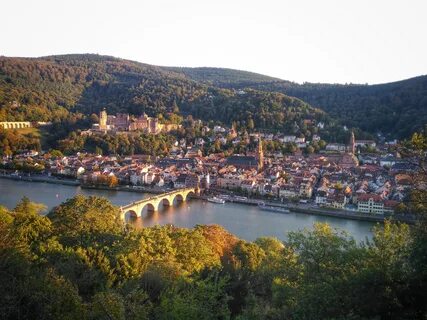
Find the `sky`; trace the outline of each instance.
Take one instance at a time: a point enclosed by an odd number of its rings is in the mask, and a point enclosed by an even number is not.
[[[9,56],[34,57],[58,54],[81,53],[99,53],[161,66],[212,67],[223,67],[250,71],[298,82],[359,83],[384,83],[427,74],[427,0],[292,0],[174,0],[102,0],[1,0],[0,55]]]

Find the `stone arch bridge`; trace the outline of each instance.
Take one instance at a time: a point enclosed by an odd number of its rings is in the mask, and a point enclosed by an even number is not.
[[[197,191],[196,188],[186,188],[182,189],[179,189],[169,192],[161,194],[137,201],[124,206],[120,206],[121,216],[122,220],[125,220],[125,215],[129,212],[133,216],[137,217],[141,217],[143,211],[147,206],[147,211],[154,212],[152,211],[157,211],[164,206],[169,206],[173,205],[174,201],[178,202],[182,202],[186,201],[189,195],[194,195],[198,193],[198,189]]]

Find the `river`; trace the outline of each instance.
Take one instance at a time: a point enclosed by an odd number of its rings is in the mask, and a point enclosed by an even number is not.
[[[312,227],[314,222],[326,222],[335,228],[339,228],[345,230],[358,241],[364,240],[372,236],[371,230],[374,224],[370,222],[351,220],[297,213],[284,214],[260,210],[257,207],[231,203],[223,204],[216,204],[200,200],[192,200],[178,207],[170,207],[152,214],[144,214],[143,218],[139,218],[134,222],[139,226],[147,226],[171,224],[181,227],[186,227],[190,228],[198,224],[219,224],[239,237],[251,241],[263,236],[272,236],[285,240],[289,231],[295,231]],[[79,187],[37,182],[30,182],[0,179],[0,205],[12,209],[23,196],[27,196],[32,201],[45,204],[50,209],[76,194],[103,196],[107,198],[115,205],[124,205],[152,195],[121,191],[93,190],[83,189]]]

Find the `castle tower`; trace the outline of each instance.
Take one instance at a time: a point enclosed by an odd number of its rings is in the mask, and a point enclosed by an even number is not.
[[[354,131],[352,130],[349,143],[349,152],[354,155],[355,153],[355,138]]]
[[[262,142],[261,138],[259,138],[258,143],[257,157],[258,161],[258,170],[262,170],[264,165],[264,157],[263,153]]]
[[[148,118],[149,120],[149,133],[153,134],[157,134],[159,130],[158,119],[159,118]]]
[[[102,130],[106,130],[107,128],[107,120],[108,116],[105,108],[100,112],[99,119],[99,129]]]

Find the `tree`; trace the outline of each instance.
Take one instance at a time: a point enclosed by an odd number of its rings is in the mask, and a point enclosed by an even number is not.
[[[413,134],[412,138],[398,147],[399,152],[406,161],[416,169],[416,173],[409,199],[405,203],[406,208],[412,213],[416,214],[418,218],[418,222],[412,230],[412,235],[413,239],[409,259],[409,266],[412,271],[408,280],[409,286],[407,291],[410,297],[407,308],[413,311],[419,318],[427,313],[427,307],[422,301],[426,299],[427,295],[427,212],[427,192],[425,188],[427,181],[427,131],[425,127],[423,132]]]
[[[55,158],[62,158],[64,156],[62,152],[59,150],[55,149],[51,149],[49,152],[50,155]]]
[[[285,318],[293,314],[301,318],[309,318],[324,319],[344,317],[351,311],[351,305],[348,301],[351,297],[348,290],[349,284],[346,280],[346,275],[360,264],[363,252],[358,249],[354,240],[345,233],[332,229],[329,225],[319,223],[314,225],[314,229],[300,232],[290,232],[286,243],[297,256],[289,255],[289,258],[297,258],[297,263],[291,263],[291,259],[285,266],[286,270],[283,275],[274,280],[274,303],[281,308]],[[310,300],[309,304],[303,303]]]
[[[177,104],[175,98],[173,101],[172,108],[172,112],[176,114],[180,113],[179,112],[179,108]]]
[[[49,213],[49,217],[52,221],[55,233],[59,236],[62,242],[68,244],[77,244],[81,246],[93,246],[95,242],[107,243],[114,241],[115,237],[122,232],[123,226],[118,209],[110,203],[107,199],[93,196],[85,197],[81,195],[77,195],[56,207]]]
[[[114,175],[109,175],[107,178],[107,183],[110,188],[113,187],[117,186],[119,183],[119,182],[118,178]]]
[[[119,295],[113,292],[100,292],[95,295],[93,301],[91,305],[90,318],[94,319],[117,320],[124,320],[126,315],[125,311],[125,307],[123,298]]]
[[[95,149],[95,154],[100,155],[104,154],[103,153],[103,151],[100,147],[96,146]]]
[[[219,319],[229,319],[230,312],[227,306],[229,298],[225,291],[226,281],[214,274],[206,279],[197,279],[189,284],[184,281],[179,282],[174,286],[164,292],[160,298],[160,303],[158,308],[156,308],[155,312],[160,320],[165,319],[180,319],[184,320],[189,319],[204,319],[208,320]]]
[[[398,151],[401,155],[403,159],[409,165],[416,169],[416,175],[414,175],[413,187],[411,191],[410,196],[405,204],[413,213],[418,214],[419,218],[423,220],[427,220],[427,192],[423,186],[427,181],[427,132],[422,133],[414,133],[411,139],[402,143],[402,145],[398,147]]]
[[[314,147],[310,146],[307,146],[306,150],[307,154],[311,154],[314,153],[315,150]]]
[[[51,242],[52,230],[51,221],[46,217],[40,214],[46,208],[44,205],[31,202],[27,197],[23,197],[21,201],[16,206],[12,213],[13,220],[10,226],[10,232],[14,233],[14,238],[21,244],[21,248],[28,254],[38,255],[45,245],[47,245]]]
[[[252,118],[249,118],[248,121],[247,127],[250,132],[252,132],[255,127],[255,126],[254,122]]]
[[[319,147],[321,150],[325,149],[325,148],[327,144],[324,140],[320,140],[318,143]]]
[[[200,231],[192,231],[180,230],[175,232],[173,237],[174,241],[174,245],[177,249],[175,256],[176,257],[176,261],[182,265],[182,269],[191,274],[198,272],[206,268],[220,267],[220,257],[214,253],[210,244]]]

